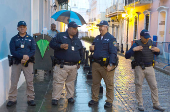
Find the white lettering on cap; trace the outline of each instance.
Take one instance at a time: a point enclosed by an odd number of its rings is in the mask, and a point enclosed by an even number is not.
[[[109,41],[109,39],[105,39],[103,40]]]
[[[68,37],[64,36],[62,37],[66,38]]]
[[[149,34],[149,32],[144,32],[145,34]]]
[[[103,21],[100,22],[103,23]]]

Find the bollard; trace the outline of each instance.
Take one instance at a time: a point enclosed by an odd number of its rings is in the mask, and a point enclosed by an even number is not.
[[[90,63],[89,72],[88,72],[86,77],[88,78],[86,79],[92,79],[92,64],[90,60]]]
[[[89,51],[88,50],[84,51],[86,52],[86,55],[85,64],[83,69],[85,70],[89,70],[90,68],[88,62],[88,56],[89,58],[88,54],[89,56]]]
[[[121,53],[124,53],[123,48],[123,44],[121,44]]]
[[[126,53],[128,50],[128,42],[126,45]]]
[[[117,43],[117,51],[121,51],[119,49],[119,43]]]
[[[82,59],[83,57],[81,64],[85,64],[85,53],[86,49],[87,48],[83,47],[83,55]]]
[[[100,83],[100,88],[99,93],[103,93],[103,87]]]

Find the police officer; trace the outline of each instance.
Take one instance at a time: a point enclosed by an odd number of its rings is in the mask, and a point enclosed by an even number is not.
[[[13,37],[12,38],[10,42],[10,51],[13,57],[14,62],[13,63],[12,67],[11,80],[11,87],[9,91],[8,101],[7,105],[8,107],[12,106],[17,103],[17,86],[21,72],[21,70],[22,70],[25,76],[26,81],[27,85],[27,93],[26,91],[27,97],[27,101],[28,105],[33,106],[35,106],[36,105],[34,101],[34,94],[33,79],[34,75],[32,74],[33,72],[33,62],[34,60],[32,59],[35,53],[35,42],[33,38],[27,34],[27,26],[25,22],[23,21],[19,21],[17,26],[18,31],[19,31],[17,35]],[[26,64],[28,64],[27,66],[26,68]]]
[[[132,66],[134,66],[135,78],[135,82],[134,80],[135,86],[135,92],[136,98],[138,102],[138,110],[143,111],[144,111],[143,103],[142,92],[142,86],[144,78],[146,78],[147,81],[151,90],[151,96],[153,104],[153,108],[157,110],[164,111],[164,110],[160,105],[158,99],[158,92],[157,83],[156,81],[154,69],[152,65],[153,65],[154,55],[159,55],[160,51],[159,48],[153,46],[153,44],[152,40],[148,39],[150,38],[149,32],[145,29],[143,29],[140,33],[140,40],[136,40],[136,41],[132,46],[129,51],[126,52],[125,57],[127,59],[129,59],[133,54],[134,56],[134,61],[132,62]]]
[[[74,83],[76,79],[77,73],[77,69],[81,66],[77,64],[82,58],[82,44],[78,37],[77,32],[78,34],[78,25],[73,21],[68,24],[68,29],[66,32],[62,32],[57,34],[57,37],[55,37],[51,40],[50,45],[51,48],[54,49],[54,56],[56,59],[56,64],[53,71],[54,71],[53,78],[53,86],[52,101],[52,105],[56,105],[58,104],[58,100],[60,99],[63,88],[65,83],[67,94],[66,98],[67,98],[69,103],[74,103]]]
[[[98,103],[98,99],[100,84],[102,78],[104,79],[106,86],[106,95],[107,99],[105,104],[104,107],[112,107],[112,103],[114,98],[114,82],[113,84],[114,76],[114,72],[116,61],[117,53],[117,49],[114,45],[114,44],[116,41],[116,40],[108,31],[108,26],[109,26],[107,21],[101,21],[99,25],[98,23],[97,26],[99,26],[100,35],[97,36],[94,40],[92,46],[90,46],[90,50],[93,51],[94,49],[94,52],[93,57],[94,61],[92,64],[92,78],[93,76],[92,83],[92,100],[87,104],[92,105],[93,105]],[[108,60],[108,62],[106,65],[106,60]]]

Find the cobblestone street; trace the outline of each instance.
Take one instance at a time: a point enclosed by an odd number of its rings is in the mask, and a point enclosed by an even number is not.
[[[114,93],[114,98],[113,107],[110,109],[106,109],[104,108],[104,104],[106,99],[105,94],[106,94],[104,81],[102,80],[101,84],[103,85],[104,90],[103,94],[98,95],[100,98],[99,103],[97,106],[91,107],[88,106],[88,101],[92,100],[91,99],[91,85],[92,81],[91,80],[87,80],[86,77],[87,72],[83,71],[83,67],[82,67],[78,70],[78,74],[77,79],[75,83],[76,84],[75,91],[75,103],[73,104],[68,104],[67,100],[65,98],[65,87],[63,90],[62,97],[59,101],[59,105],[57,106],[52,106],[51,104],[52,86],[52,75],[47,74],[43,76],[36,76],[34,80],[35,94],[36,92],[35,99],[37,106],[35,107],[31,107],[27,106],[26,99],[26,86],[25,82],[19,89],[18,92],[18,96],[17,105],[9,108],[6,107],[6,103],[0,108],[0,112],[133,112],[133,111],[137,112],[137,104],[135,96],[134,75],[134,73],[130,65],[131,60],[127,60],[123,57],[119,55],[119,66],[116,68],[114,82],[115,86]],[[170,92],[170,76],[167,75],[156,70],[155,69],[157,82],[158,83],[159,97],[160,103],[162,107],[166,108],[166,112],[170,112],[170,96],[169,98]],[[150,89],[145,79],[143,87],[143,92],[144,104],[145,112],[152,112],[157,111],[152,108],[152,103],[150,93]]]

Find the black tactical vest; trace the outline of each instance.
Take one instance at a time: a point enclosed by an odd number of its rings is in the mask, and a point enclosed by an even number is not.
[[[137,40],[134,42],[138,45],[136,46],[142,46],[143,48],[143,50],[142,51],[138,51],[134,52],[134,57],[135,61],[139,63],[140,62],[148,63],[153,62],[154,58],[154,53],[150,50],[152,49],[150,49],[152,45],[153,45],[152,40],[149,39],[148,43],[146,44],[144,44],[140,41],[142,40]]]

